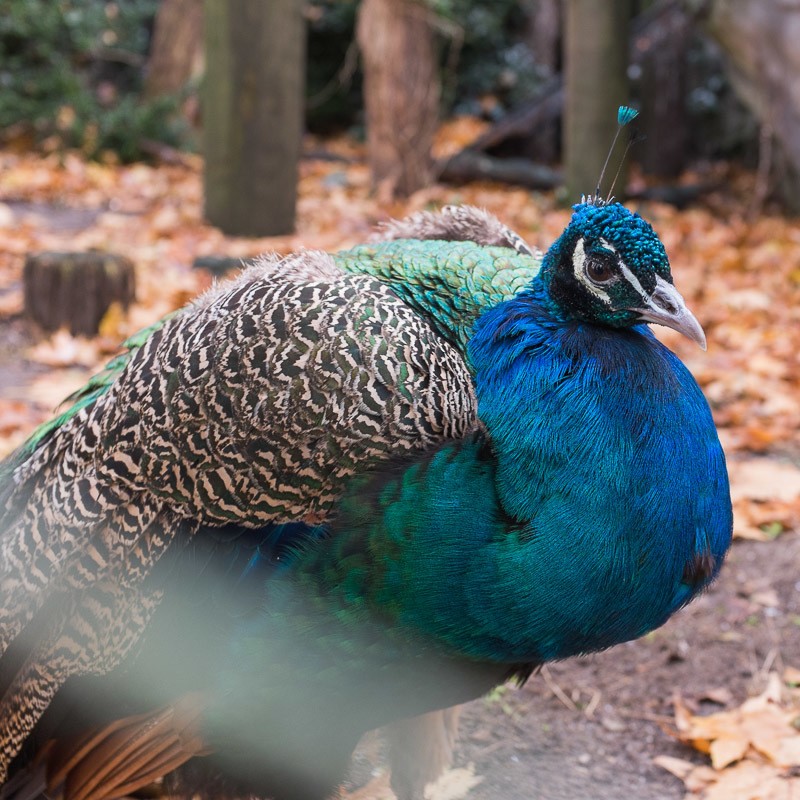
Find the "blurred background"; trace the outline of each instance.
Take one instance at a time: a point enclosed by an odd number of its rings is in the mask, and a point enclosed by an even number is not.
[[[333,250],[361,243],[381,220],[454,202],[484,206],[535,246],[545,248],[559,235],[581,195],[595,192],[623,102],[641,112],[615,148],[599,191],[617,195],[653,223],[665,243],[677,284],[707,331],[709,352],[659,330],[692,370],[708,397],[729,459],[736,515],[736,542],[722,578],[708,594],[648,638],[593,657],[553,665],[521,691],[499,691],[465,710],[455,770],[436,798],[487,800],[593,800],[626,792],[645,800],[780,800],[800,794],[800,579],[800,92],[800,0],[308,0],[0,0],[0,456],[11,451],[134,332],[182,305],[259,253],[308,247]],[[368,744],[358,760],[348,797],[373,800],[390,795],[368,779],[381,774],[381,750]]]
[[[800,208],[800,60],[795,43],[800,32],[797,4],[778,0],[616,0],[607,4],[589,0],[362,0],[239,2],[191,0],[58,0],[4,0],[0,5],[0,128],[4,145],[18,151],[36,148],[46,153],[74,149],[100,162],[180,159],[180,153],[204,151],[209,162],[208,216],[233,233],[258,236],[292,229],[297,159],[325,157],[307,136],[344,136],[367,144],[373,183],[385,197],[406,196],[435,181],[460,182],[483,178],[541,190],[564,186],[567,200],[592,191],[614,129],[613,109],[623,101],[640,109],[639,142],[629,157],[637,168],[632,193],[684,204],[714,187],[720,178],[711,165],[720,161],[762,171],[757,201],[778,197],[790,210]],[[678,189],[676,179],[691,168],[696,179]],[[250,197],[270,201],[271,208],[251,209]],[[458,125],[440,141],[440,124]],[[236,182],[236,202],[224,184]],[[272,194],[256,187],[270,179]]]

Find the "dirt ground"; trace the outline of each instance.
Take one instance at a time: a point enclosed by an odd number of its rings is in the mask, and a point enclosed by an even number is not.
[[[468,796],[474,800],[589,800],[627,796],[645,800],[677,800],[685,795],[683,783],[651,762],[658,754],[694,759],[693,751],[671,738],[673,696],[679,692],[693,710],[709,712],[740,704],[748,695],[763,690],[769,668],[800,664],[800,536],[790,534],[768,543],[736,542],[719,580],[708,593],[650,636],[599,655],[551,665],[546,676],[534,677],[524,689],[506,694],[503,704],[480,702],[470,705],[463,727],[465,733],[458,754],[458,763],[472,762],[484,781]],[[599,700],[591,717],[583,711],[599,691]],[[573,710],[555,695],[554,690],[576,705]]]

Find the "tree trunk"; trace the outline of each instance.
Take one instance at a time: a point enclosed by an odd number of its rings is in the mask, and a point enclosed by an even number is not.
[[[567,0],[565,51],[566,86],[564,132],[564,153],[567,197],[572,202],[583,194],[593,194],[610,145],[616,131],[616,108],[627,101],[628,30],[630,14],[630,0]],[[624,151],[625,137],[621,135],[612,155],[600,193],[607,193]],[[621,195],[625,185],[624,164],[615,191]]]
[[[665,177],[675,177],[685,168],[687,159],[687,143],[690,131],[686,105],[688,50],[690,34],[690,19],[681,7],[680,0],[669,0],[652,9],[653,21],[642,28],[642,33],[634,37],[632,59],[641,68],[640,95],[643,99],[639,126],[645,138],[636,148],[636,155],[645,172]]]
[[[133,263],[125,257],[101,252],[66,253],[44,252],[27,255],[23,276],[25,314],[46,331],[53,331],[65,326],[74,335],[92,336],[98,332],[100,322],[113,302],[118,302],[126,310],[135,295],[135,276]]]
[[[430,183],[433,177],[431,148],[437,125],[440,88],[430,11],[423,3],[412,0],[362,0],[357,23],[357,39],[363,56],[364,94],[366,111],[368,152],[373,184],[383,197],[406,196]]]
[[[547,68],[550,75],[555,74],[559,71],[560,65],[562,26],[562,15],[561,0],[524,0],[523,5],[526,11],[529,27],[528,39],[537,64]]]
[[[202,73],[203,50],[203,0],[163,0],[156,15],[144,90],[145,97],[150,98],[170,94],[177,94],[183,90],[192,78],[198,77]]]
[[[785,199],[794,210],[800,210],[800,46],[800,1],[792,0],[712,0],[710,7],[707,28],[724,50],[731,68],[729,74],[737,93],[764,126],[772,131],[779,146],[774,171],[779,177],[779,185]]]
[[[208,219],[229,235],[265,236],[289,233],[294,227],[298,164],[303,128],[305,41],[304,0],[205,0],[205,35],[207,66],[204,90],[205,212]]]
[[[525,0],[524,4],[529,24],[528,39],[537,64],[546,69],[549,78],[560,73],[563,22],[562,5],[561,0]],[[552,163],[558,159],[559,153],[560,126],[558,120],[551,120],[531,130],[526,138],[524,155],[537,162]]]

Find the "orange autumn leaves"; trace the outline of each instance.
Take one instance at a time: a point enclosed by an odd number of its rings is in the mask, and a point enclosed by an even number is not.
[[[777,673],[771,674],[766,690],[760,695],[747,700],[738,708],[705,716],[692,716],[679,697],[675,704],[676,737],[708,756],[711,765],[697,765],[684,759],[662,756],[655,759],[656,763],[683,780],[688,791],[687,800],[795,800],[800,794],[800,670],[787,668],[780,677]]]

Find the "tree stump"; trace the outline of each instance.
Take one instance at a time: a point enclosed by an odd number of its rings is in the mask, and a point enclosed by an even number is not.
[[[119,302],[125,310],[135,297],[135,277],[133,263],[127,257],[100,252],[41,252],[27,255],[23,275],[25,314],[46,331],[53,331],[65,326],[74,335],[92,336],[98,332],[100,322],[112,303]]]

